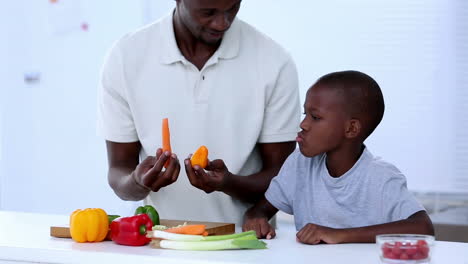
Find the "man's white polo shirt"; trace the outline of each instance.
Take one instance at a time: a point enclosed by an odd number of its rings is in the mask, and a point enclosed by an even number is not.
[[[98,108],[98,132],[107,140],[115,142],[131,142],[140,141],[142,146],[141,159],[154,154],[161,145],[161,125],[163,117],[169,118],[172,150],[178,156],[181,163],[180,175],[175,183],[149,195],[144,202],[155,206],[163,219],[176,219],[233,222],[239,225],[248,205],[220,192],[208,194],[190,185],[184,169],[183,160],[201,145],[208,146],[210,160],[222,159],[233,174],[248,175],[260,171],[262,165],[256,143],[294,141],[299,128],[300,113],[297,72],[293,60],[279,45],[240,19],[236,19],[225,35],[219,48],[200,71],[181,54],[175,39],[171,15],[120,39],[111,50],[103,67]]]

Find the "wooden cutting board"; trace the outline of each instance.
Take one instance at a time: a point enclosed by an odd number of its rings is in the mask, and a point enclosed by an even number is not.
[[[199,221],[195,221],[173,220],[161,219],[160,224],[168,227],[172,227],[184,224],[185,222],[189,225],[194,224],[202,224],[206,225],[206,230],[209,235],[220,235],[231,234],[235,233],[235,224],[231,223],[209,222]],[[71,238],[70,230],[68,226],[50,226],[50,234],[52,237],[65,238]],[[105,240],[111,240],[108,236]]]

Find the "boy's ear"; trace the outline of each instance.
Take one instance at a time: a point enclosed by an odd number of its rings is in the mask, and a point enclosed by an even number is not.
[[[347,125],[345,135],[346,138],[351,139],[356,137],[361,133],[362,127],[361,122],[357,119],[350,119],[347,123]]]

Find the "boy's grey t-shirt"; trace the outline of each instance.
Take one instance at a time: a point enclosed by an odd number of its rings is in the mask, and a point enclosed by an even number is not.
[[[335,228],[347,228],[367,226],[391,222],[408,218],[413,214],[424,209],[416,200],[414,196],[408,191],[405,176],[393,165],[375,157],[365,148],[360,158],[350,170],[340,177],[336,178],[331,177],[326,166],[326,153],[311,158],[305,157],[298,149],[290,155],[282,167],[279,173],[271,182],[265,196],[268,201],[278,209],[289,214],[294,214],[296,229],[299,230],[309,223]]]

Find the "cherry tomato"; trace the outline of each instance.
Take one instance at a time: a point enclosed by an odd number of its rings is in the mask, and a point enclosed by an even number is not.
[[[418,252],[418,247],[415,245],[409,245],[411,246],[407,247],[406,252],[409,256],[411,256],[415,254],[416,254],[417,250]]]
[[[402,247],[402,243],[400,242],[396,242],[393,248],[392,249],[392,253],[397,256],[399,257],[402,252],[401,245]]]
[[[400,259],[402,260],[406,260],[410,259],[407,253],[403,253],[400,255]]]

